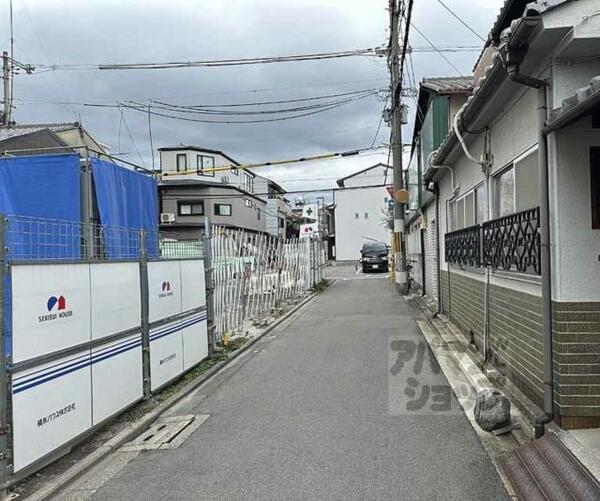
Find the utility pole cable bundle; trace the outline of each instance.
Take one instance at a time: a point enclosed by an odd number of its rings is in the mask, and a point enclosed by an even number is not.
[[[404,203],[399,200],[399,194],[404,188],[403,176],[402,139],[401,129],[403,118],[402,89],[402,78],[404,62],[406,57],[408,41],[408,33],[412,11],[413,1],[409,0],[408,8],[403,0],[398,5],[397,0],[390,0],[389,5],[390,20],[389,65],[391,80],[391,119],[392,133],[391,146],[393,162],[394,215],[394,276],[397,289],[402,294],[408,294],[408,283],[405,246],[405,210]],[[399,44],[401,13],[406,15],[404,37],[401,56]]]

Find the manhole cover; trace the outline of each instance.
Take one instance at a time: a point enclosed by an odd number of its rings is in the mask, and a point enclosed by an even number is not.
[[[200,426],[208,419],[209,415],[187,415],[183,416],[175,416],[165,417],[158,420],[146,431],[134,440],[124,445],[119,451],[126,452],[146,450],[169,449],[173,449],[178,447]]]

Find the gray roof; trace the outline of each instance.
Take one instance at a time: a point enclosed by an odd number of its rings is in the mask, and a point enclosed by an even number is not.
[[[563,100],[561,107],[552,111],[552,117],[547,124],[545,128],[546,131],[556,130],[572,123],[587,114],[600,107],[600,74],[591,80],[589,85],[578,89],[574,95]]]
[[[471,76],[466,76],[462,77],[446,77],[426,78],[421,82],[420,87],[430,90],[440,95],[459,94],[463,94],[468,93],[473,90],[474,82],[474,78]]]
[[[72,123],[60,123],[38,124],[30,124],[16,125],[0,126],[0,141],[15,137],[29,134],[43,130],[48,130],[54,132],[60,132],[81,127],[77,121]]]
[[[65,142],[60,139],[54,132],[46,128],[20,135],[16,135],[5,139],[0,139],[0,153],[9,153],[12,155],[29,155],[36,151],[42,151],[47,148],[62,148],[67,146]]]

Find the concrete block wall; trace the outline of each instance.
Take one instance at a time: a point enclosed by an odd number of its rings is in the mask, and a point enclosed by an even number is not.
[[[564,428],[572,428],[600,427],[600,302],[553,302],[553,333],[555,392],[555,404]]]
[[[515,290],[491,284],[490,288],[489,313],[490,339],[494,365],[505,375],[530,399],[539,407],[543,407],[543,360],[541,310],[541,298]]]
[[[555,411],[557,423],[565,429],[600,427],[600,303],[584,302],[553,302],[553,339]],[[543,407],[543,345],[541,319],[541,297],[509,288],[491,284],[489,302],[489,322],[492,360],[494,365],[531,400],[539,407]],[[470,278],[463,273],[441,270],[442,310],[470,341],[472,332],[480,354],[482,355],[484,324],[484,283],[482,278]]]

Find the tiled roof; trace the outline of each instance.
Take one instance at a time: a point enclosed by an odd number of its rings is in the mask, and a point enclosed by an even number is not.
[[[474,80],[472,76],[465,76],[463,77],[449,77],[427,78],[422,80],[421,87],[428,89],[441,95],[458,93],[463,94],[472,91],[474,83]]]
[[[591,79],[589,85],[578,89],[575,94],[563,100],[561,107],[552,112],[552,117],[545,128],[552,130],[563,127],[589,113],[593,107],[600,106],[600,75]]]
[[[0,141],[15,137],[29,134],[43,130],[49,130],[53,132],[59,132],[79,127],[79,123],[75,122],[73,123],[60,123],[38,124],[28,124],[18,125],[0,126]]]

